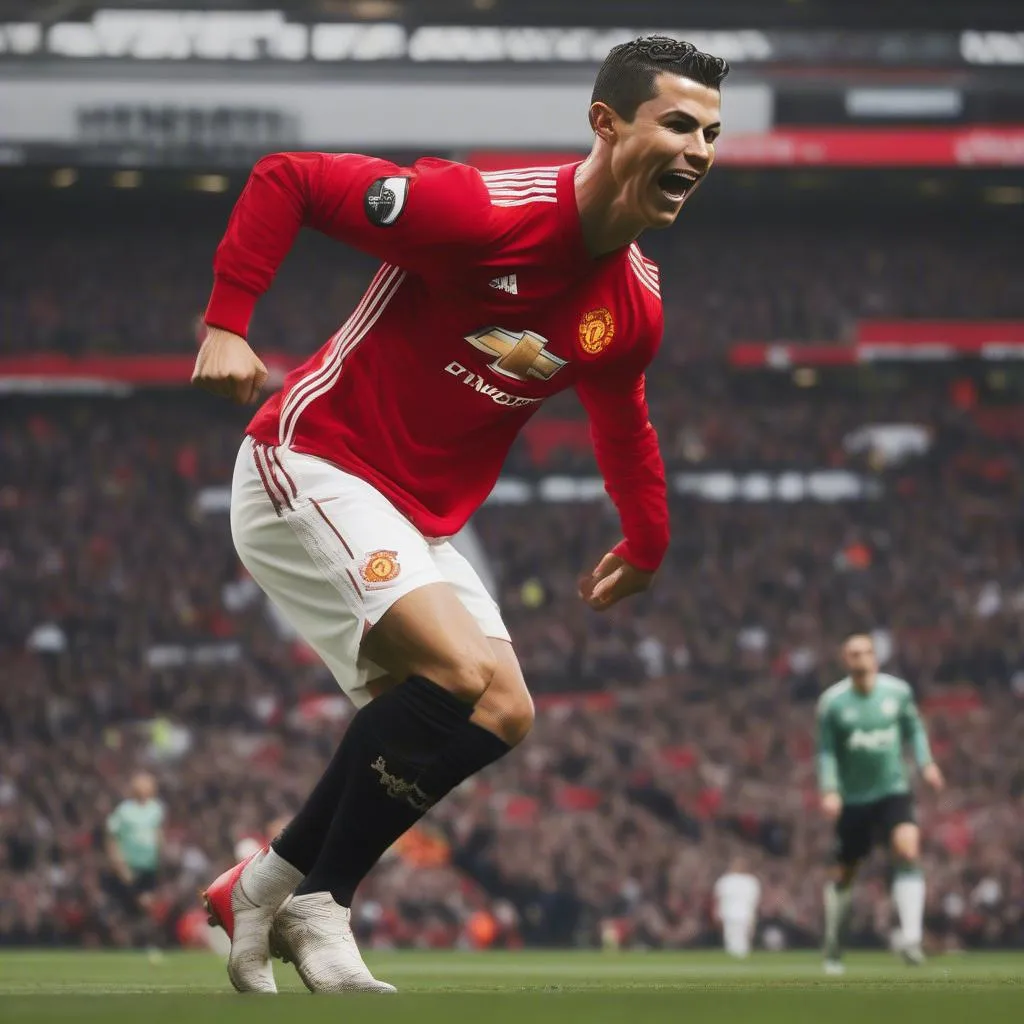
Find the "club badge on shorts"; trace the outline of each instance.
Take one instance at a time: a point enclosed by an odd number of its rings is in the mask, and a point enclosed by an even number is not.
[[[399,576],[401,569],[397,556],[397,552],[392,550],[376,550],[366,555],[360,565],[360,574],[365,582],[372,585],[391,582]]]
[[[602,307],[585,313],[579,324],[579,342],[583,351],[590,355],[596,355],[605,349],[614,338],[615,326],[612,315],[607,308]]]

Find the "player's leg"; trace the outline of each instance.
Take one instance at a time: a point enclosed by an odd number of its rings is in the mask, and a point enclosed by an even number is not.
[[[832,871],[832,877],[826,885],[824,890],[825,930],[823,955],[826,973],[842,973],[842,936],[852,901],[852,890],[856,872],[856,864],[840,864]]]
[[[836,825],[836,863],[824,891],[825,927],[823,955],[826,973],[842,974],[842,934],[851,905],[853,885],[859,863],[871,850],[870,808],[845,804]]]
[[[380,495],[327,463],[246,441],[240,449],[232,485],[231,526],[238,555],[252,576],[305,641],[316,650],[343,689],[358,706],[369,703],[368,679],[384,674],[380,668],[360,660],[360,646],[367,624],[366,597],[403,574],[402,587],[436,581],[437,576],[423,541]],[[211,917],[223,926],[233,941],[227,971],[238,991],[276,991],[270,961],[270,929],[275,913],[313,864],[340,797],[342,758],[337,755],[313,795],[319,799],[317,834],[308,837],[312,852],[302,864],[303,843],[293,841],[287,852],[300,862],[298,866],[273,846],[223,874],[205,893]],[[347,528],[354,519],[379,524],[381,544],[376,576]],[[350,988],[380,989],[352,944],[346,981]],[[340,936],[347,930],[347,920],[334,928]],[[346,521],[343,533],[337,519]],[[384,572],[386,558],[392,570]],[[382,507],[372,507],[375,497]]]
[[[468,561],[449,543],[430,543],[430,559],[445,584],[422,587],[399,599],[383,613],[362,642],[361,657],[389,671],[389,677],[372,681],[368,688],[378,696],[387,691],[389,700],[398,680],[414,675],[446,679],[448,668],[422,659],[437,658],[436,652],[424,651],[425,644],[442,635],[446,627],[486,648],[495,666],[490,684],[474,709],[470,721],[458,729],[442,754],[446,777],[439,781],[446,791],[503,755],[526,735],[533,722],[533,706],[498,608]],[[306,814],[304,809],[275,844],[279,852],[310,872],[305,858],[318,856],[327,826]],[[391,830],[381,820],[381,854],[398,834],[390,836],[395,827],[409,828],[415,808],[400,803],[389,811],[401,819]],[[366,873],[355,858],[347,870],[349,882],[334,881],[344,903],[352,897],[345,890],[354,888]],[[340,782],[335,782],[330,799],[319,800],[319,806],[333,815],[341,791]],[[343,753],[338,749],[336,780],[345,778]],[[292,851],[296,832],[303,834],[306,849]],[[320,785],[327,788],[328,772]]]
[[[315,862],[343,792],[345,778],[343,764],[337,751],[307,798],[294,816],[286,820],[270,833],[273,837],[269,845],[269,851],[299,873],[284,895],[291,895],[295,887],[309,871]],[[399,682],[387,676],[381,676],[368,682],[366,688],[371,699],[385,692]],[[253,871],[258,874],[263,868],[255,864]],[[266,900],[271,899],[271,893],[267,893]]]
[[[155,870],[137,872],[133,885],[133,892],[142,924],[147,956],[150,962],[154,964],[162,962],[164,941],[161,927],[154,915],[155,894],[159,884],[159,873]]]
[[[119,905],[130,928],[133,946],[144,948],[153,960],[152,952],[159,947],[159,927],[151,913],[153,893],[156,887],[156,873],[136,870],[128,881],[114,874],[106,876],[104,887],[109,895],[113,897]]]
[[[241,562],[283,615],[323,655],[322,644],[342,644],[355,629],[352,643],[358,644],[358,619],[339,590],[308,553],[295,530],[284,520],[284,511],[293,495],[279,465],[271,459],[271,450],[245,439],[240,447],[233,474],[230,512],[232,536]],[[269,950],[269,932],[276,910],[305,874],[271,849],[257,851],[216,879],[203,894],[211,924],[220,925],[232,941],[227,966],[229,978],[238,992],[276,992]]]
[[[270,850],[242,870],[236,888],[258,895],[264,907],[275,907],[295,883],[295,875],[312,870],[317,893],[344,893],[358,881],[376,846],[382,852],[434,798],[507,751],[524,734],[533,712],[510,647],[500,658],[458,596],[466,589],[456,577],[454,596],[424,539],[373,489],[322,462],[280,450],[243,446],[233,491],[232,526],[240,556],[256,580],[324,660],[355,703],[366,705],[374,689],[386,691],[354,717],[331,765],[307,805]],[[339,838],[347,851],[340,861],[327,854],[318,868],[327,816],[339,806],[339,792],[348,818],[357,818],[357,844]],[[400,683],[389,687],[368,684],[385,671],[359,652],[365,627],[372,626],[368,650],[380,650]],[[491,693],[475,718],[491,717],[494,732],[471,720],[473,698],[490,685]],[[510,684],[492,684],[501,657],[514,666]],[[333,899],[324,914],[334,917],[341,906]],[[492,631],[508,639],[499,617]],[[332,925],[339,934],[347,928],[347,919]],[[325,867],[342,864],[343,878]],[[360,959],[353,969],[369,977]],[[304,905],[292,900],[291,914]]]
[[[306,986],[316,992],[344,991],[347,987],[348,915],[356,888],[389,847],[456,786],[508,752],[527,733],[533,710],[518,663],[508,641],[489,639],[497,665],[489,687],[475,707],[474,712],[421,768],[374,754],[374,745],[382,741],[379,733],[371,734],[370,746],[344,738],[337,756],[343,767],[344,791],[314,866],[275,917],[272,938],[276,953],[294,962]],[[398,705],[389,705],[390,697],[402,690],[401,684],[391,687],[356,716],[376,727],[393,723]],[[389,717],[371,718],[369,712],[387,707]],[[397,748],[402,756],[407,748]]]
[[[745,958],[750,954],[753,925],[753,921],[746,917],[731,917],[723,919],[723,937],[725,950],[730,955],[736,958]]]
[[[902,938],[900,952],[908,964],[918,965],[924,962],[922,947],[923,937],[923,922],[926,894],[925,880],[920,866],[920,830],[913,818],[913,805],[908,795],[889,798],[890,845],[893,873],[892,897],[897,909]]]
[[[490,684],[474,708],[448,737],[438,740],[435,749],[425,748],[422,764],[409,761],[411,744],[393,745],[388,753],[386,732],[403,707],[393,699],[403,690],[402,684],[391,686],[356,716],[335,756],[343,795],[337,806],[315,862],[296,891],[297,895],[328,891],[341,906],[350,906],[356,888],[384,852],[430,808],[464,780],[503,756],[526,735],[532,722],[533,706],[510,642],[483,638],[495,666]],[[404,597],[381,622],[394,622],[390,615],[434,627],[433,612],[418,614],[423,603],[445,607],[454,620],[466,613],[449,587],[444,594],[429,586]],[[374,659],[388,662],[397,679],[406,650],[396,647],[397,654],[378,653]],[[353,727],[367,722],[369,742],[363,742]],[[409,671],[406,679],[429,678],[419,673],[431,670],[420,662],[420,672]],[[401,643],[406,644],[419,626],[408,624]]]
[[[467,777],[497,759],[526,735],[533,720],[533,705],[510,644],[506,641],[487,638],[498,665],[490,686],[476,705],[470,721],[472,726],[453,739],[451,756],[466,755],[476,749],[477,753],[466,766]],[[297,814],[277,833],[271,843],[271,849],[278,856],[307,876],[316,861],[344,790],[344,759],[338,752]],[[369,682],[367,688],[374,698],[393,688],[400,681],[390,676],[382,676]]]

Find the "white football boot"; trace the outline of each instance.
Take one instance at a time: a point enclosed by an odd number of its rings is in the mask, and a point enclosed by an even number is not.
[[[329,893],[323,892],[289,897],[278,910],[271,929],[270,942],[272,955],[294,964],[302,981],[311,992],[331,994],[355,992],[395,993],[395,986],[376,980],[363,961],[351,929],[350,910],[337,904]]]
[[[905,945],[900,949],[900,954],[905,963],[911,966],[923,966],[926,962],[926,958],[924,953],[920,944]]]

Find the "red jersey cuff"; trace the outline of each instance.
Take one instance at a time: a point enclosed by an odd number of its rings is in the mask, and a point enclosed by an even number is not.
[[[227,330],[246,338],[250,321],[258,296],[220,277],[216,277],[204,319],[207,325]]]
[[[659,545],[656,549],[650,546],[639,550],[626,539],[612,549],[612,554],[616,555],[638,570],[650,573],[657,571],[664,557],[666,547]]]

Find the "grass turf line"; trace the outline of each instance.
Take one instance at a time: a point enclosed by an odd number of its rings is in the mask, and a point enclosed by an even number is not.
[[[283,1014],[301,1015],[301,1024],[343,1020],[345,1024],[450,1024],[454,1017],[485,1024],[552,1024],[580,1020],[593,1024],[662,1022],[756,1024],[990,1024],[1024,1020],[1024,954],[979,955],[937,958],[916,971],[883,954],[850,955],[844,979],[824,978],[814,954],[760,954],[741,964],[715,953],[604,954],[585,952],[532,952],[512,954],[420,953],[371,954],[368,959],[376,974],[399,985],[402,995],[330,998],[306,995],[290,967],[275,965],[283,994],[280,998],[239,997],[229,992],[221,961],[209,954],[172,953],[156,966],[137,953],[0,952],[0,1022],[84,1021],[88,1024],[161,1024],[172,1021],[190,1024],[279,1023]]]

